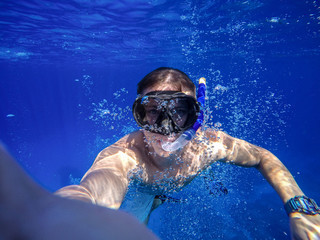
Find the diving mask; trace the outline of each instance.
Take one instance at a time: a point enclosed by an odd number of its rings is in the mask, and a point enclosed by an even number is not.
[[[139,96],[135,101],[132,109],[135,120],[139,126],[148,131],[165,135],[169,135],[173,133],[179,133],[184,131],[193,126],[197,119],[200,109],[199,105],[195,98],[178,91],[155,91],[149,93],[144,96]]]

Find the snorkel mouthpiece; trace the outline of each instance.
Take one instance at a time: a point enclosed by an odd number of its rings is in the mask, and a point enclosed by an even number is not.
[[[202,77],[199,80],[197,99],[198,103],[200,103],[200,113],[196,121],[192,127],[188,129],[184,132],[173,142],[163,142],[162,145],[163,150],[168,151],[168,152],[175,151],[183,147],[191,140],[192,140],[195,135],[197,130],[202,126],[204,118],[204,114],[203,113],[205,106],[205,97],[206,83],[206,79]]]

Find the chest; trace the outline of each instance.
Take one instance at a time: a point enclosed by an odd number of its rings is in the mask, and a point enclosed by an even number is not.
[[[154,194],[162,194],[170,192],[178,191],[192,181],[208,164],[201,151],[196,151],[198,150],[194,148],[190,147],[182,151],[165,157],[161,156],[149,155],[144,157],[148,158],[135,170],[134,174],[134,178],[140,182],[148,191]]]

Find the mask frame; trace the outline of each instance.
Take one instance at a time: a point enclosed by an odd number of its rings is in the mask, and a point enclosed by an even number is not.
[[[173,133],[180,133],[184,131],[193,126],[197,119],[200,112],[200,108],[199,104],[195,98],[191,96],[178,91],[154,91],[150,92],[143,96],[138,96],[135,101],[132,108],[133,115],[135,120],[140,127],[146,130],[154,133],[158,133],[164,135],[169,135]],[[179,126],[174,108],[170,104],[174,104],[180,101],[185,101],[184,103],[188,105],[187,119],[183,126]],[[159,115],[156,121],[152,124],[149,123],[146,118],[146,107],[151,101],[156,102],[159,107],[156,111],[159,111]]]

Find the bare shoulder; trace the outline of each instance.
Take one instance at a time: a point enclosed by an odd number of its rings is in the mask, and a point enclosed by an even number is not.
[[[235,138],[222,131],[213,129],[212,128],[208,128],[203,131],[205,138],[209,140],[211,142],[217,142],[221,143],[227,148],[231,148],[235,143],[239,141],[243,141],[243,140]]]
[[[239,165],[244,166],[254,166],[259,162],[259,158],[262,152],[266,152],[267,150],[241,139],[233,137],[224,132],[212,129],[205,129],[204,134],[205,138],[208,139],[208,145],[210,148],[210,152],[216,153],[218,151],[219,154],[216,158],[216,160],[228,162]],[[214,151],[215,147],[217,149]]]
[[[224,139],[224,133],[210,128],[206,128],[208,129],[202,129],[202,131],[198,133],[197,134],[197,139],[196,137],[193,143],[195,147],[203,157],[203,161],[205,162],[205,165],[210,164],[216,161],[219,161],[225,159],[227,155],[228,147],[225,142]]]
[[[129,134],[123,137],[113,144],[107,147],[100,152],[97,156],[92,167],[93,168],[99,168],[110,167],[114,166],[118,168],[122,166],[122,167],[127,166],[125,167],[131,169],[135,167],[138,163],[140,158],[141,152],[138,146],[143,140],[143,134],[138,131]]]

